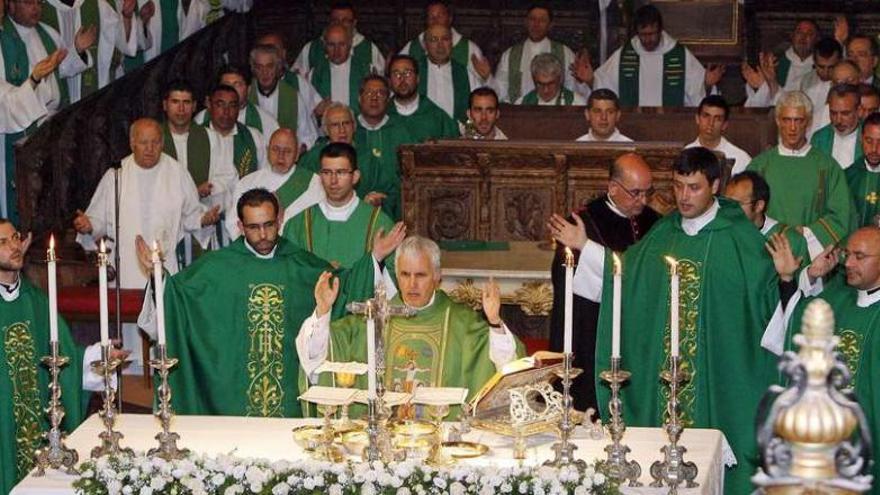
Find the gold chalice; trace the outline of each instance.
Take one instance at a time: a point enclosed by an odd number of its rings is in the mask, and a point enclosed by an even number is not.
[[[321,446],[315,450],[315,455],[331,462],[340,462],[344,459],[344,455],[340,448],[333,444],[336,432],[332,424],[332,416],[335,412],[337,406],[331,405],[318,405],[319,411],[323,413],[324,420],[323,425],[321,442]]]
[[[436,466],[445,466],[454,463],[454,459],[446,455],[443,450],[442,445],[444,441],[443,434],[443,418],[449,414],[450,406],[447,404],[428,405],[427,412],[434,422],[436,429],[434,444],[426,461],[428,464]]]
[[[356,376],[354,373],[340,372],[336,372],[335,377],[336,385],[341,388],[352,388],[355,384],[356,380]],[[349,418],[349,404],[347,403],[342,406],[339,421],[339,430],[344,431],[354,429],[355,425]]]

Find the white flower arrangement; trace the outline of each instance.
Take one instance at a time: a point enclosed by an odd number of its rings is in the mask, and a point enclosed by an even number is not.
[[[601,462],[581,470],[573,466],[560,468],[539,467],[494,468],[463,465],[436,469],[415,460],[392,464],[350,462],[344,464],[313,460],[303,460],[295,462],[240,458],[229,455],[211,456],[195,455],[171,462],[140,454],[133,456],[105,457],[83,463],[74,487],[79,495],[313,495],[319,494],[340,495],[495,495],[499,493],[549,495],[575,494],[619,495],[617,484],[604,474]]]

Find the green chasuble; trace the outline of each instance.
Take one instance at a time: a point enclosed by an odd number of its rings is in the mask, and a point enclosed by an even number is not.
[[[880,396],[877,392],[880,382],[876,383],[880,374],[880,305],[876,302],[865,307],[859,306],[858,290],[846,284],[841,270],[839,275],[825,281],[826,285],[820,295],[816,297],[823,299],[830,304],[834,312],[835,334],[841,339],[837,349],[852,375],[851,385],[866,416],[871,432],[871,440],[875,450],[880,440]],[[792,337],[800,331],[802,317],[808,303],[816,298],[807,298],[799,302],[789,323],[789,327],[786,333],[786,350],[793,350]],[[872,472],[876,481],[880,475],[880,465],[875,461]],[[871,494],[880,494],[880,486],[875,482]]]
[[[835,130],[832,124],[828,124],[815,132],[811,138],[810,142],[814,147],[827,154],[832,155],[835,136]],[[863,155],[863,151],[860,138],[856,138],[855,143],[855,151],[853,155],[857,161]],[[857,136],[861,136],[861,123],[854,132],[857,133]],[[841,168],[845,167],[849,164],[839,164]]]
[[[869,171],[864,158],[859,158],[844,172],[855,204],[857,223],[854,227],[861,227],[871,225],[878,225],[878,216],[880,212],[880,173]]]
[[[432,139],[456,138],[460,135],[457,123],[443,110],[427,97],[420,95],[417,109],[414,113],[404,116],[398,113],[396,105],[389,105],[388,114],[397,117],[405,126],[413,139],[420,143]]]
[[[346,222],[328,220],[318,205],[311,206],[285,223],[284,237],[300,248],[308,251],[336,266],[349,268],[366,254],[371,253],[373,237],[380,228],[387,234],[395,224],[380,208],[372,206],[358,198],[358,205]]]
[[[664,107],[684,107],[686,76],[686,52],[683,45],[677,42],[663,57],[662,90],[662,102]],[[633,46],[631,38],[621,49],[618,71],[620,106],[625,107],[635,107],[640,106],[639,96],[640,72],[640,56]]]
[[[460,64],[454,60],[450,60],[449,62],[453,86],[452,88],[453,96],[453,110],[452,117],[459,121],[463,121],[467,118],[466,113],[469,103],[469,98],[471,91],[470,81],[467,66]],[[424,59],[419,62],[419,74],[423,75],[419,79],[419,93],[423,98],[428,98],[428,82],[429,72],[427,59]]]
[[[567,106],[572,105],[574,98],[574,93],[566,88],[562,87],[560,92],[556,97],[554,105],[558,106],[562,105]],[[533,90],[524,96],[521,104],[526,105],[537,105],[539,104],[537,91]]]
[[[379,130],[366,130],[359,121],[355,133],[354,146],[357,151],[358,166],[361,177],[356,189],[359,197],[364,198],[367,193],[374,191],[388,195],[383,202],[382,208],[392,219],[396,220],[402,218],[400,199],[400,178],[398,158],[398,147],[403,144],[407,144],[415,142],[405,124],[396,116],[389,116],[386,122]]]
[[[395,317],[390,320],[384,336],[386,359],[385,387],[393,391],[410,391],[419,385],[435,387],[467,387],[469,401],[480,389],[496,372],[495,366],[489,357],[489,326],[481,314],[462,304],[454,302],[441,290],[436,290],[433,303],[410,318]],[[366,325],[361,315],[350,315],[331,324],[331,341],[330,360],[343,362],[354,361],[367,363]],[[366,374],[357,378],[355,387],[367,389]],[[447,419],[456,419],[461,407],[453,406]],[[523,357],[525,350],[517,338],[517,357]],[[399,295],[392,300],[394,305],[403,305]],[[326,374],[326,380],[327,385],[332,378]]]
[[[279,239],[273,259],[256,258],[240,238],[227,247],[206,253],[185,270],[169,278],[165,291],[167,342],[169,354],[181,361],[170,377],[176,411],[181,414],[225,415],[271,417],[299,417],[303,411],[298,400],[300,369],[294,341],[302,323],[314,310],[314,286],[321,271],[333,270],[326,262],[296,247],[284,239]],[[374,279],[372,257],[365,257],[350,270],[336,273],[341,277],[340,295],[333,310],[334,317],[343,316],[346,301],[370,298],[373,292]]]
[[[42,433],[50,428],[44,409],[48,403],[48,386],[50,379],[48,371],[40,362],[42,357],[49,354],[49,313],[47,296],[22,277],[18,298],[11,302],[0,299],[0,493],[8,493],[16,483],[26,476],[33,467],[33,454],[35,449],[43,445]],[[71,359],[69,364],[61,370],[59,378],[62,389],[62,400],[66,413],[61,427],[68,433],[76,428],[85,418],[87,394],[82,393],[83,350],[75,344],[63,319],[59,318],[59,341],[61,354]]]
[[[726,492],[737,495],[751,492],[749,479],[757,469],[758,453],[755,438],[754,415],[763,394],[776,377],[774,355],[760,346],[761,339],[779,301],[778,280],[773,264],[764,247],[764,239],[735,202],[719,198],[720,207],[715,218],[694,236],[687,235],[681,228],[681,215],[676,211],[658,221],[643,240],[628,249],[623,255],[621,351],[624,366],[633,372],[630,384],[622,389],[623,412],[628,425],[660,427],[664,421],[669,388],[660,383],[659,373],[668,368],[670,329],[669,325],[670,279],[669,269],[664,257],[671,256],[677,260],[680,277],[680,347],[682,368],[691,373],[691,379],[679,392],[680,414],[685,426],[718,429],[724,432],[738,460],[737,466],[727,472]],[[609,251],[606,261],[596,348],[596,370],[610,367],[612,312],[612,262]],[[601,412],[606,413],[610,394],[608,386],[597,379],[597,395]]]
[[[851,231],[855,223],[855,211],[844,172],[831,156],[812,147],[804,157],[781,156],[776,146],[753,158],[747,169],[760,173],[769,184],[772,194],[767,214],[779,221],[792,226],[804,226],[809,228],[824,246],[838,242]]]
[[[297,162],[297,166],[317,174],[320,170],[320,152],[326,145],[330,143],[329,139],[325,136],[320,136],[315,142],[312,147],[308,149],[305,153],[301,154]]]

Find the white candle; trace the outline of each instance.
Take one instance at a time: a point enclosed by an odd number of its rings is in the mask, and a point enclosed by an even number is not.
[[[613,257],[614,264],[612,314],[612,358],[620,358],[621,307],[622,275],[622,267],[620,257],[614,252]]]
[[[573,254],[570,248],[565,247],[565,296],[564,304],[564,353],[568,354],[572,352],[573,296],[572,279],[573,281],[573,264],[574,266]]]
[[[109,346],[109,323],[108,300],[107,263],[106,247],[103,238],[100,243],[99,256],[99,292],[100,314],[100,333],[102,346]]]
[[[164,285],[162,265],[158,241],[154,239],[152,254],[152,258],[154,281],[154,290],[156,309],[158,344],[163,347],[166,343],[164,304]]]
[[[376,352],[375,329],[375,324],[373,319],[372,310],[367,310],[367,353],[368,375],[368,399],[377,399],[376,366]]]
[[[48,269],[48,286],[49,308],[49,318],[50,342],[58,342],[58,319],[57,296],[57,283],[56,262],[54,244],[54,236],[50,236],[49,248],[47,253]]]
[[[674,258],[666,257],[668,263],[669,263],[671,275],[670,288],[670,326],[671,330],[670,353],[671,357],[679,357],[679,309],[680,304],[679,281],[679,276],[677,268],[677,262]]]

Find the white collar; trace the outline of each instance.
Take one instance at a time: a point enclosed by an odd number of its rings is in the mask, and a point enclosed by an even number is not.
[[[395,97],[394,104],[396,108],[398,114],[403,116],[407,116],[411,115],[417,111],[420,101],[420,97],[418,93],[416,93],[415,96],[411,102],[405,104],[401,104]]]
[[[862,308],[866,308],[880,301],[880,290],[876,291],[869,295],[867,290],[858,290],[857,305]]]
[[[253,249],[253,248],[245,238],[244,240],[244,244],[249,251],[256,257],[260,259],[273,259],[277,248],[277,243],[273,248],[271,252],[265,255],[259,253]]]
[[[234,125],[229,133],[224,135],[219,131],[214,128],[213,122],[209,122],[209,129],[216,134],[219,138],[230,138],[238,133],[238,125]]]
[[[15,301],[18,297],[20,293],[21,283],[21,277],[19,272],[19,275],[14,283],[10,286],[0,283],[0,298],[7,302],[11,302]]]
[[[668,35],[665,30],[661,32],[661,39],[656,49],[652,51],[647,51],[642,44],[637,35],[632,38],[632,44],[633,48],[639,56],[652,55],[663,55],[670,50],[676,45],[675,39]]]
[[[419,307],[411,306],[405,303],[404,304],[410,309],[412,309],[416,311],[421,311],[429,308],[434,304],[436,296],[436,289],[435,291],[432,295],[431,298],[427,304],[423,306]]]
[[[17,23],[10,16],[9,18],[16,30],[20,35],[28,34],[35,31],[37,29],[34,27],[27,27]]]
[[[873,173],[880,173],[880,164],[873,166],[867,162],[867,160],[865,157],[864,162],[865,168],[868,172]]]
[[[714,199],[712,205],[704,213],[697,217],[693,218],[686,218],[682,217],[681,222],[682,228],[687,235],[694,236],[698,234],[700,230],[713,220],[714,220],[720,207],[717,199]]]
[[[791,62],[802,65],[806,65],[813,66],[813,54],[808,55],[805,59],[801,59],[800,56],[795,53],[793,47],[789,47],[785,53],[786,56]]]
[[[699,136],[698,136],[688,147],[704,147],[711,150],[722,150],[726,148],[728,144],[727,140],[722,135],[718,143],[715,147],[708,147],[702,143]]]
[[[619,208],[614,202],[610,195],[606,195],[606,204],[612,212],[622,218],[628,218]]]
[[[357,118],[362,127],[369,131],[374,131],[379,130],[388,122],[389,118],[387,113],[383,118],[378,124],[374,125],[370,124],[364,119],[362,114],[357,116]]]
[[[849,134],[840,134],[837,129],[832,126],[833,131],[835,140],[854,140],[859,134],[857,131],[859,130],[858,126],[853,129]]]
[[[445,62],[441,64],[435,63],[428,58],[426,58],[429,70],[433,69],[438,70],[444,70],[451,67],[451,56],[450,59]]]
[[[779,223],[778,221],[769,216],[765,215],[764,223],[760,230],[762,235],[766,235],[773,227]]]
[[[537,42],[532,41],[531,39],[527,37],[524,43],[524,46],[530,48],[535,48],[539,49],[547,44],[550,44],[550,39],[546,35],[543,39]]]
[[[808,140],[803,147],[798,150],[793,150],[788,148],[782,144],[778,144],[777,148],[779,156],[799,157],[803,157],[807,155],[811,149],[811,145]]]
[[[326,197],[317,204],[328,221],[340,222],[344,222],[348,220],[359,205],[360,199],[356,194],[352,194],[351,198],[345,205],[339,206],[333,206],[327,201]]]

